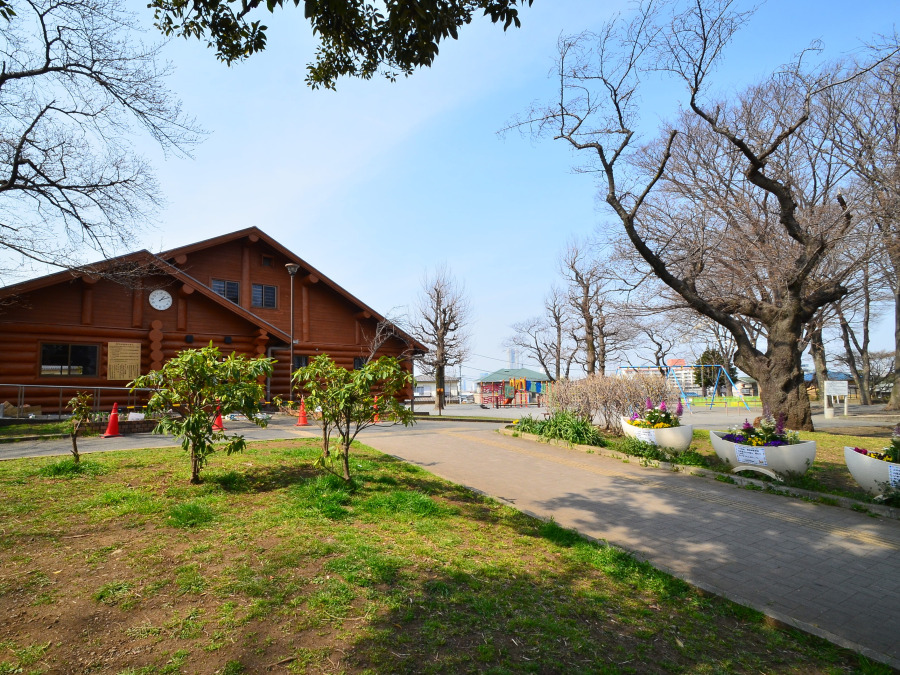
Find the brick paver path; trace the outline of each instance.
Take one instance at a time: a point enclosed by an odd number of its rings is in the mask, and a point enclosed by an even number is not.
[[[365,433],[362,442],[416,464],[433,473],[505,501],[526,512],[544,518],[554,517],[559,524],[620,546],[695,585],[763,611],[770,616],[900,668],[900,522],[795,499],[754,492],[723,483],[577,451],[498,434],[494,425],[419,424],[412,429],[392,428]]]

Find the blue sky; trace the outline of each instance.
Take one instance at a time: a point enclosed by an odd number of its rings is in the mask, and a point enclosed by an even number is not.
[[[168,205],[137,247],[163,250],[255,224],[383,314],[413,305],[425,272],[444,262],[466,286],[473,306],[473,352],[462,373],[468,377],[506,365],[503,343],[512,323],[539,313],[544,295],[557,278],[556,259],[570,237],[586,235],[611,216],[597,200],[593,178],[571,171],[578,160],[564,144],[495,133],[531,103],[553,97],[552,61],[559,35],[590,30],[629,4],[588,0],[538,0],[521,14],[523,28],[505,32],[484,19],[460,31],[460,41],[443,44],[435,66],[392,84],[383,80],[339,82],[337,92],[309,90],[304,83],[305,67],[315,48],[301,11],[292,7],[263,17],[269,27],[269,49],[241,64],[226,68],[198,41],[173,40],[164,51],[177,69],[169,84],[210,135],[189,160],[153,156]],[[824,2],[775,0],[763,5],[735,41],[716,79],[725,93],[767,74],[815,39],[821,39],[830,57],[849,52],[878,32],[891,32],[897,16],[898,1]],[[644,97],[648,129],[673,110],[675,90],[658,90]],[[883,328],[874,348],[888,348],[891,335]],[[150,20],[143,2],[134,2],[135,11]]]

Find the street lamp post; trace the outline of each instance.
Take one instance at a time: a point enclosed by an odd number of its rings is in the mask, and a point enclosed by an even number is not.
[[[285,267],[290,277],[290,336],[289,359],[288,373],[289,383],[289,393],[288,391],[289,400],[292,400],[292,391],[291,380],[294,362],[294,278],[300,266],[295,263],[286,263]]]

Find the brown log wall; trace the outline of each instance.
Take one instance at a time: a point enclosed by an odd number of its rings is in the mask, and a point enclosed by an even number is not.
[[[148,275],[128,287],[103,279],[74,278],[29,292],[12,303],[0,307],[0,385],[42,385],[39,389],[27,389],[24,403],[41,406],[44,413],[58,413],[62,388],[62,407],[76,392],[101,387],[126,387],[127,381],[107,379],[108,342],[139,342],[141,346],[141,374],[156,368],[185,348],[201,348],[211,342],[226,354],[235,352],[251,356],[271,354],[279,360],[269,386],[271,394],[291,399],[288,345],[264,329],[169,275]],[[198,281],[209,286],[214,278],[241,283],[239,305],[290,334],[290,277],[283,266],[289,260],[262,240],[250,237],[184,255],[170,261]],[[354,357],[368,356],[365,337],[375,335],[376,321],[370,314],[302,267],[294,279],[294,319],[295,355],[329,354],[342,367],[353,368]],[[42,342],[93,344],[101,346],[97,376],[46,376],[40,374],[40,346]],[[251,308],[251,285],[255,283],[277,286],[276,308]],[[124,391],[98,391],[97,407],[108,411],[116,401],[121,407],[144,401]],[[173,295],[172,307],[159,311],[148,304],[149,293],[161,288]],[[20,403],[16,387],[0,386],[0,402]],[[381,350],[382,354],[399,356],[406,347],[399,340],[392,340]],[[263,265],[264,256],[273,264]]]

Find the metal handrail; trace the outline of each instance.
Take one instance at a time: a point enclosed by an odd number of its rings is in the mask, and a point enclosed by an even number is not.
[[[125,393],[126,399],[125,409],[140,407],[135,404],[139,398],[138,393],[153,392],[153,389],[143,388],[132,389],[128,387],[94,386],[60,385],[7,383],[0,383],[0,388],[13,388],[17,390],[16,405],[19,410],[25,407],[26,390],[33,389],[58,390],[59,407],[56,414],[58,419],[62,418],[65,409],[63,401],[65,391],[69,389],[73,394],[79,391],[88,391],[93,393],[94,409],[95,414],[100,412],[100,391],[120,391]]]

